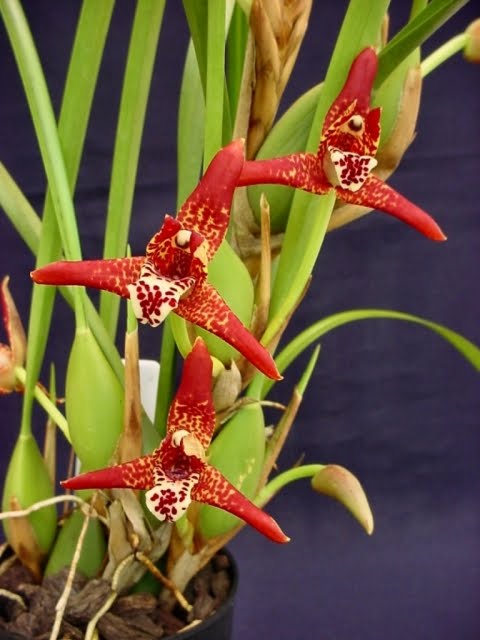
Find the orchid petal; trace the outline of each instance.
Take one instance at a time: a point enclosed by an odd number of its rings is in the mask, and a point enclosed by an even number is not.
[[[215,468],[206,464],[200,475],[198,483],[193,489],[191,495],[192,499],[209,505],[223,509],[240,518],[273,541],[279,543],[285,543],[290,541],[273,518],[256,506],[242,494]]]
[[[202,235],[195,231],[182,225],[176,218],[166,215],[161,228],[148,243],[146,251],[147,260],[154,271],[163,276],[171,278],[191,277],[198,278],[207,277],[207,249],[208,243]]]
[[[282,379],[272,357],[265,347],[255,338],[233,313],[214,287],[207,282],[203,282],[195,288],[188,298],[182,299],[176,311],[178,315],[219,337],[239,351],[243,356],[268,377],[278,380]]]
[[[355,204],[382,211],[397,218],[416,229],[430,239],[438,241],[446,240],[446,237],[435,221],[424,211],[408,200],[374,175],[370,175],[360,190],[355,192],[337,187],[336,190],[338,198],[345,202]]]
[[[209,446],[215,426],[215,411],[212,398],[212,361],[204,342],[201,338],[197,338],[191,351],[184,360],[182,375],[179,387],[170,408],[167,426],[167,435],[186,428],[192,435],[196,437],[204,449]]]
[[[60,261],[48,264],[31,272],[32,280],[38,284],[59,285],[80,285],[109,291],[125,298],[129,297],[128,285],[132,284],[139,278],[142,267],[145,261],[145,256],[138,257],[98,260],[74,261]]]
[[[235,140],[217,153],[214,157],[197,187],[181,207],[176,218],[184,227],[194,230],[201,234],[208,242],[208,260],[210,260],[218,249],[225,236],[229,222],[229,216],[234,192],[244,161],[244,140]]]

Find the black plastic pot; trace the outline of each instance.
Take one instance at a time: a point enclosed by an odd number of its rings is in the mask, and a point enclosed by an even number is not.
[[[223,548],[222,552],[228,556],[230,563],[231,591],[227,599],[215,613],[188,631],[182,632],[173,636],[169,636],[163,640],[231,640],[232,636],[234,608],[234,604],[238,583],[238,569],[232,554]]]

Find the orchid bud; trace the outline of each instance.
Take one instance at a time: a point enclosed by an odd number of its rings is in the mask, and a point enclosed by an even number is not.
[[[233,405],[240,393],[242,384],[242,375],[233,360],[229,368],[224,367],[215,378],[213,390],[213,398],[215,409],[217,413],[225,410],[229,408]]]
[[[467,40],[465,45],[463,54],[466,60],[473,63],[480,63],[480,18],[478,18],[469,25],[466,30]]]
[[[312,479],[311,483],[314,490],[335,499],[345,506],[370,536],[373,532],[374,525],[373,516],[366,495],[359,481],[352,473],[342,466],[330,464],[318,471]]]

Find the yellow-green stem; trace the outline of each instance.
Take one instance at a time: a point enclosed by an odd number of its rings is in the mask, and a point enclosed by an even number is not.
[[[258,507],[264,507],[273,497],[277,493],[286,485],[296,480],[313,477],[317,473],[324,468],[325,465],[317,464],[312,464],[292,468],[278,475],[269,482],[257,495],[254,502]]]
[[[447,41],[422,61],[421,66],[421,70],[422,78],[424,78],[451,57],[457,53],[463,50],[467,42],[468,36],[466,33],[461,33]]]
[[[68,441],[70,442],[70,438],[67,420],[39,385],[35,385],[33,392],[34,396],[37,401],[55,423],[62,432]],[[24,368],[20,367],[15,367],[15,373],[16,379],[24,386],[26,382],[26,372]],[[21,432],[24,436],[30,434],[30,421],[22,419]]]

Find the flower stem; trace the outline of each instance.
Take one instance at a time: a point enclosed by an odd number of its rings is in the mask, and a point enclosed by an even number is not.
[[[70,438],[67,420],[38,384],[34,389],[34,397],[62,432],[68,441],[70,442]],[[15,367],[15,375],[18,381],[23,385],[25,385],[27,376],[26,371],[23,367]],[[23,430],[25,431],[25,426]]]
[[[451,57],[457,53],[463,50],[467,42],[468,36],[466,33],[461,33],[447,41],[422,61],[421,66],[421,70],[422,78],[424,78]]]
[[[176,345],[170,322],[166,322],[163,327],[163,331],[160,358],[160,370],[157,389],[156,402],[154,425],[162,438],[166,433],[166,426],[169,408],[174,394],[176,366]]]
[[[261,490],[257,495],[254,501],[255,505],[261,508],[270,501],[271,498],[285,486],[290,483],[297,480],[312,477],[317,473],[324,468],[325,465],[317,464],[313,464],[309,465],[304,465],[292,468],[278,475],[266,485]]]

